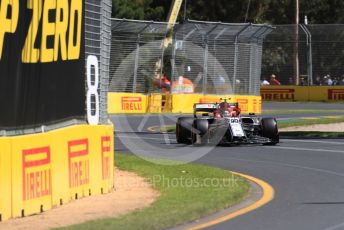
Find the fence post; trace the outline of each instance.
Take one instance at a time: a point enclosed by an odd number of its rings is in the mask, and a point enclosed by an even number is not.
[[[238,41],[239,37],[247,28],[251,26],[251,24],[247,24],[246,26],[235,35],[235,40],[234,44],[235,48],[234,53],[234,60],[233,77],[233,84],[232,88],[233,90],[233,94],[237,93],[236,92],[235,88],[236,84],[237,68],[238,56]]]
[[[250,42],[250,67],[249,88],[249,94],[252,95],[260,95],[260,87],[257,88],[257,84],[260,86],[261,65],[261,57],[259,54],[259,47],[260,37],[261,35],[266,33],[269,29],[269,27],[262,27],[255,30],[257,31],[253,33],[249,39],[252,41],[252,39],[256,39],[255,43]],[[253,67],[253,63],[252,65],[253,60],[255,61]],[[258,69],[257,65],[259,65],[260,66]]]
[[[309,30],[306,28],[308,30],[309,34],[309,63],[308,67],[309,73],[309,84],[312,85],[313,85],[313,65],[312,56],[313,58],[312,53],[312,36]]]
[[[134,65],[134,72],[133,87],[132,92],[135,93],[136,93],[137,85],[137,80],[138,64],[139,60],[140,46],[140,42],[141,34],[139,34],[137,39],[136,46],[135,62]]]
[[[306,25],[300,24],[300,26],[305,33],[307,37],[307,67],[308,81],[308,85],[313,85],[313,75],[312,68],[313,70],[312,63],[312,36]]]
[[[172,51],[171,68],[171,94],[172,92],[172,87],[173,83],[176,79],[175,74],[176,56],[176,35],[174,32],[173,37],[173,42]]]
[[[207,85],[208,67],[208,60],[209,50],[208,37],[221,23],[219,22],[209,31],[204,35],[203,36],[203,41],[205,44],[204,56],[203,71],[203,82],[202,93],[205,94],[207,93]]]
[[[133,93],[136,93],[137,87],[137,74],[139,65],[139,61],[140,47],[141,35],[146,29],[148,27],[154,22],[152,21],[151,21],[145,25],[138,33],[137,37],[136,50],[135,58],[134,71],[133,88]]]
[[[203,42],[205,43],[205,47],[203,59],[203,80],[202,89],[202,93],[205,94],[207,93],[207,83],[208,67],[208,41],[207,37],[205,38],[203,38]]]
[[[253,60],[254,59],[256,58],[255,53],[255,49],[253,48],[255,48],[253,44],[250,44],[250,56],[249,73],[249,95],[252,95],[253,88],[253,84],[252,80],[253,72],[252,64]]]

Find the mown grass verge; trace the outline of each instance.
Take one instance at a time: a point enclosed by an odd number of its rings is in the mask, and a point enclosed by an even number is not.
[[[289,137],[298,138],[296,137],[305,138],[344,138],[344,132],[328,132],[310,131],[288,131],[284,132],[280,132],[280,136],[283,137]]]
[[[329,110],[315,110],[299,109],[293,110],[281,109],[277,110],[271,109],[265,109],[263,112],[264,115],[281,115],[301,114],[324,114],[337,113],[341,113],[344,111],[342,110],[337,110],[333,109]]]
[[[305,126],[321,124],[328,124],[339,123],[344,122],[344,116],[338,116],[336,117],[331,117],[333,118],[327,117],[321,117],[313,119],[306,119],[300,118],[296,119],[279,121],[278,123],[278,127],[280,128],[284,128],[298,126]]]
[[[168,166],[160,164],[155,164],[144,160],[139,157],[116,153],[116,164],[119,169],[135,172],[144,177],[151,183],[153,187],[159,191],[161,195],[150,207],[116,218],[91,221],[78,225],[71,226],[64,229],[141,229],[163,229],[194,220],[231,206],[241,201],[248,196],[250,188],[249,183],[245,180],[227,171],[217,168],[195,164],[188,164]]]

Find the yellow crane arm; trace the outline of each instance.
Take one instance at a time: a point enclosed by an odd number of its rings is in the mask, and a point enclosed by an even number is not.
[[[177,20],[183,1],[184,0],[173,0],[172,3],[169,14],[168,15],[167,22],[168,20],[168,29],[171,29],[175,24]],[[167,48],[171,43],[172,45],[172,36],[170,35],[165,38],[162,43],[162,47],[160,48]],[[155,68],[155,72],[157,75],[161,71],[162,67],[163,64],[161,59],[159,59],[156,63]]]
[[[171,27],[176,23],[178,16],[178,15],[180,11],[183,0],[173,0],[172,5],[170,9],[170,10],[167,21],[168,21],[169,27]]]

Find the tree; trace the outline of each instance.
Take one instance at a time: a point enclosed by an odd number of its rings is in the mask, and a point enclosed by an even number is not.
[[[340,0],[317,0],[307,1],[303,0],[302,2],[301,0],[301,14],[302,16],[307,15],[308,18],[311,24],[337,24],[344,23],[344,1]]]
[[[240,1],[234,0],[187,0],[187,18],[196,20],[215,21],[219,21],[235,23],[244,22],[249,0],[244,0]],[[113,0],[113,17],[120,18],[145,20],[166,21],[171,5],[172,0]],[[285,24],[293,24],[294,20],[294,5],[295,0],[251,0],[248,17],[248,21],[254,23]],[[311,0],[313,1],[300,0],[300,19],[307,15],[310,23],[315,24],[338,23],[344,23],[344,1],[340,0]],[[179,20],[181,20],[183,8],[182,7]]]
[[[121,18],[141,20],[157,20],[155,21],[163,20],[164,14],[165,14],[163,6],[157,4],[153,5],[153,0],[113,0],[112,15],[113,17],[117,18]]]

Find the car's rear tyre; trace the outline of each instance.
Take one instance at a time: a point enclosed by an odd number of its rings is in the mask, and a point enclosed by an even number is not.
[[[192,144],[197,145],[197,144],[200,145],[207,144],[208,142],[208,135],[207,137],[208,129],[209,125],[208,120],[204,119],[195,119],[193,123],[193,128],[191,134],[191,140]]]
[[[270,142],[263,143],[266,145],[277,145],[275,144],[279,143],[279,134],[277,124],[277,122],[275,118],[262,118],[261,123],[262,132],[262,136],[270,139]]]
[[[182,143],[186,144],[190,143],[190,141],[191,131],[194,119],[189,117],[180,117],[182,118],[178,118],[176,125],[176,137],[177,143]]]

